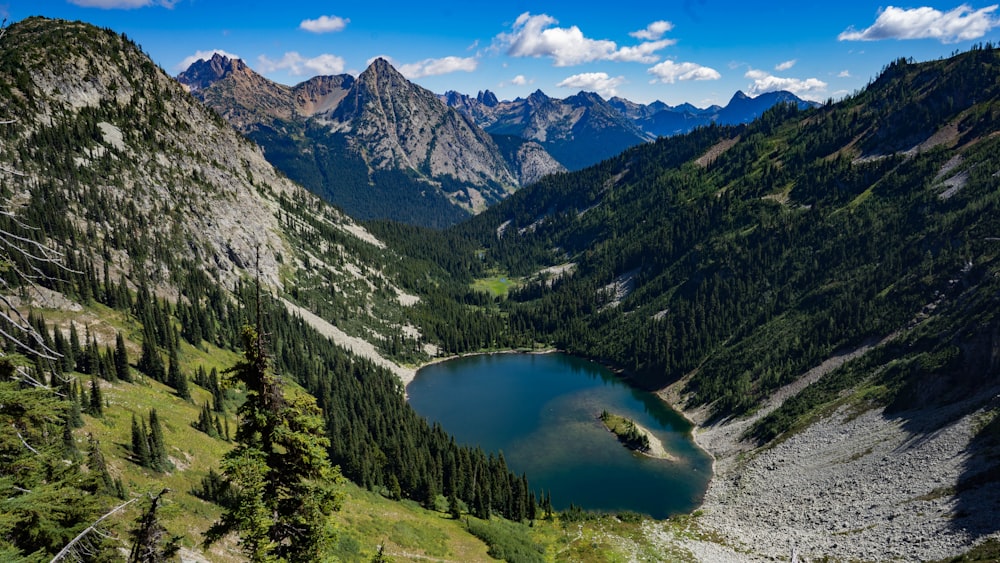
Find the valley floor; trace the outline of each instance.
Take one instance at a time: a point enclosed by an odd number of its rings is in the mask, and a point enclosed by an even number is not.
[[[969,399],[970,403],[887,416],[880,408],[861,412],[846,405],[770,448],[754,450],[739,438],[756,417],[705,425],[706,412],[686,412],[698,426],[693,437],[716,458],[715,472],[697,519],[703,541],[680,537],[663,526],[658,541],[678,541],[701,561],[730,561],[789,560],[794,550],[807,561],[829,556],[836,560],[882,561],[887,560],[922,561],[956,556],[1000,530],[1000,486],[962,487],[991,465],[973,443],[975,433],[985,423],[983,405],[998,397],[995,392]]]

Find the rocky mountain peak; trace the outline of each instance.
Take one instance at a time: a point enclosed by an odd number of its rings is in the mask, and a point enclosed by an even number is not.
[[[495,94],[488,90],[480,91],[477,96],[477,100],[482,104],[487,107],[495,107],[499,105],[499,101]]]
[[[232,59],[215,52],[209,60],[200,59],[191,65],[177,77],[178,81],[188,86],[191,91],[204,89],[234,73],[244,74],[254,72],[240,59]]]
[[[529,103],[538,104],[543,104],[551,99],[540,89],[538,89],[530,95],[527,99]]]
[[[730,102],[750,99],[750,97],[745,94],[742,90],[738,90],[733,96],[730,101]]]
[[[368,167],[378,170],[392,169],[411,171],[430,181],[439,182],[444,178],[468,187],[449,194],[450,198],[470,211],[480,211],[486,203],[502,199],[517,183],[491,138],[470,119],[449,107],[435,94],[409,81],[386,60],[379,57],[359,76],[338,106],[323,118],[334,130],[349,135],[349,141],[358,154],[363,154]]]

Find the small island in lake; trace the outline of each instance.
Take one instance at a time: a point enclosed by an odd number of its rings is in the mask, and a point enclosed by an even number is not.
[[[661,441],[657,438],[647,429],[637,424],[632,420],[603,410],[599,417],[607,429],[615,435],[627,447],[642,454],[659,459],[672,459],[671,455],[667,453]]]

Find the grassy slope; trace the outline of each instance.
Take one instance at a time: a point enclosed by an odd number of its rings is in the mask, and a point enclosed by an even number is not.
[[[198,417],[200,406],[211,399],[209,392],[191,383],[191,402],[179,398],[172,389],[133,370],[134,383],[100,381],[106,409],[101,419],[84,414],[85,426],[74,432],[80,449],[86,451],[88,434],[98,440],[114,477],[120,477],[132,497],[170,489],[160,515],[171,534],[182,535],[185,548],[201,553],[201,535],[221,513],[218,507],[191,494],[210,469],[217,469],[221,457],[233,444],[209,436],[190,426]],[[393,561],[492,561],[486,544],[466,530],[467,515],[460,520],[451,519],[446,511],[430,511],[409,500],[397,502],[349,483],[343,508],[332,517],[339,534],[334,554],[343,561],[369,561],[381,543]],[[650,539],[644,529],[651,521],[633,516],[622,519],[612,516],[559,520],[538,520],[532,526],[520,525],[518,536],[547,561],[683,560],[691,558],[680,546]],[[133,364],[139,355],[141,327],[134,318],[95,304],[77,312],[61,310],[38,310],[49,324],[67,331],[71,320],[82,334],[88,326],[101,346],[112,341],[117,330],[124,334]],[[175,469],[160,475],[130,461],[131,422],[133,414],[147,418],[150,409],[155,407],[162,423],[168,452]],[[183,342],[180,355],[183,372],[190,375],[200,366],[224,370],[239,358],[233,352],[207,346],[200,350]],[[215,546],[203,555],[210,561],[241,561],[237,544],[231,539]],[[140,510],[133,504],[111,527],[123,539]],[[690,518],[683,517],[662,524],[671,530],[690,527]],[[235,418],[231,404],[226,415],[231,431],[235,432]],[[89,376],[77,374],[81,381],[89,385]]]

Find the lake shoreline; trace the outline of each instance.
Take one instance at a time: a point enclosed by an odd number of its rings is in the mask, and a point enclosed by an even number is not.
[[[600,489],[596,480],[609,469],[595,469],[596,464],[608,463],[620,475],[626,475],[626,490],[591,504],[587,500],[581,505],[599,511],[625,509],[649,514],[655,522],[692,511],[701,503],[710,475],[711,458],[691,440],[689,423],[658,396],[623,378],[621,370],[609,370],[606,364],[551,348],[528,350],[501,350],[436,358],[420,366],[429,368],[408,387],[409,401],[419,414],[442,425],[445,430],[456,428],[456,440],[479,444],[484,439],[490,448],[501,448],[511,464],[513,451],[539,450],[531,459],[566,459],[581,459],[583,470],[575,476],[588,487],[580,491]],[[620,440],[607,438],[608,432],[597,419],[603,408],[630,418],[656,446],[645,452],[622,444]],[[491,444],[492,436],[510,434],[510,426],[496,422],[509,415],[517,421],[515,427],[535,428],[516,446]],[[546,397],[536,391],[561,389],[570,380],[570,394]],[[505,430],[479,437],[471,429],[496,427]],[[558,498],[581,504],[568,488]],[[552,442],[542,449],[533,441],[541,437]],[[528,476],[545,475],[538,468],[528,471]],[[560,408],[571,407],[572,415],[566,416]],[[550,360],[531,359],[544,356],[559,356]],[[515,406],[509,411],[506,401],[513,399]],[[482,405],[464,414],[470,404]],[[440,366],[454,359],[460,362]],[[650,463],[655,459],[671,463]],[[556,487],[571,486],[564,482]]]

